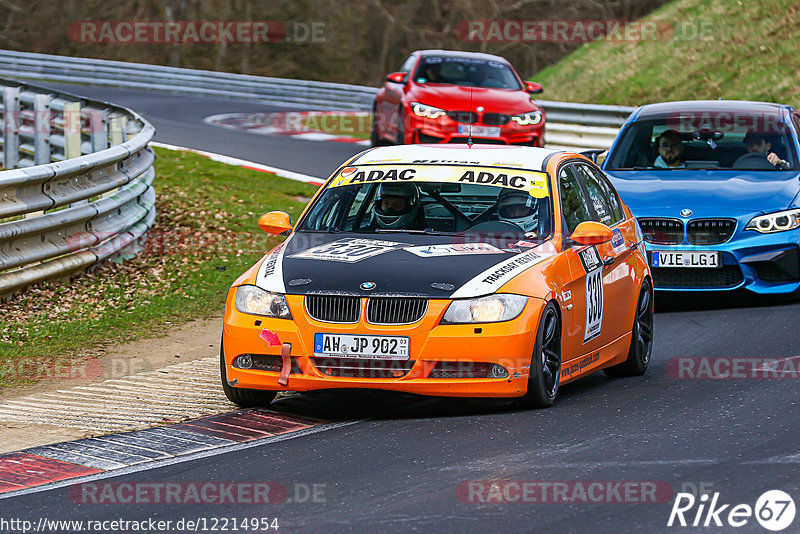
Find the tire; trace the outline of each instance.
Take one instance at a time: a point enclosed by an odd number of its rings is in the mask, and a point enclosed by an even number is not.
[[[370,134],[370,146],[375,147],[382,146],[388,144],[380,137],[377,125],[378,121],[377,108],[377,102],[373,107],[372,114],[372,118]]]
[[[560,382],[561,350],[561,326],[557,308],[553,302],[549,302],[545,307],[538,326],[536,339],[530,369],[526,394],[517,401],[517,406],[525,408],[544,408],[552,406],[556,398]]]
[[[405,119],[403,110],[402,106],[398,109],[397,122],[397,129],[396,140],[395,144],[400,145],[405,145]]]
[[[228,384],[226,373],[226,368],[224,356],[224,348],[221,342],[220,357],[220,364],[221,380],[224,393],[229,400],[238,406],[247,408],[252,407],[267,406],[275,397],[277,392],[273,391],[246,389],[233,387]]]
[[[651,358],[653,342],[653,293],[650,281],[646,279],[642,285],[637,305],[632,332],[631,344],[626,362],[604,369],[604,373],[608,376],[613,377],[638,376],[645,374]]]

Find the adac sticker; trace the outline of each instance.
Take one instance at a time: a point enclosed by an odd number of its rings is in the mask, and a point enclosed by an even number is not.
[[[621,232],[619,228],[613,228],[613,236],[611,242],[615,254],[620,254],[625,251],[625,246],[624,239]]]
[[[547,182],[547,174],[543,172],[518,169],[504,169],[476,166],[416,165],[364,165],[345,167],[331,182],[329,187],[336,187],[377,182],[431,182],[440,183],[445,182],[489,185],[524,191],[536,198],[544,198],[548,195]]]

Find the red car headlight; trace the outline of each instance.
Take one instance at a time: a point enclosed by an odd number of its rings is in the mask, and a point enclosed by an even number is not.
[[[510,118],[521,126],[534,125],[539,124],[542,120],[542,113],[539,111],[533,111],[514,115]]]
[[[446,111],[439,108],[434,107],[419,103],[412,103],[411,106],[412,111],[418,116],[432,119],[436,119],[442,116],[446,115]]]

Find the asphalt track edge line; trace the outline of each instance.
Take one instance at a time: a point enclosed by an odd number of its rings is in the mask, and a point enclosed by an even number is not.
[[[352,420],[320,425],[309,428],[268,437],[228,445],[164,459],[157,460],[118,469],[114,469],[91,475],[77,477],[0,494],[0,501],[10,498],[52,490],[73,485],[77,483],[90,482],[169,466],[195,460],[248,449],[262,445],[279,442],[352,425],[362,422],[362,420]]]
[[[309,183],[313,185],[320,186],[324,183],[325,179],[288,170],[282,169],[221,154],[175,145],[157,142],[150,142],[149,145],[169,150],[188,152],[203,156],[215,161],[234,166],[242,167],[261,172],[274,173],[281,177],[297,181]]]

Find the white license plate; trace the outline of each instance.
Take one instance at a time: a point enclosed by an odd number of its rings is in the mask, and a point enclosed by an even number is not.
[[[652,267],[685,267],[708,268],[718,268],[722,266],[720,260],[718,252],[700,252],[678,251],[673,252],[659,251],[653,251],[651,258],[651,263]]]
[[[501,127],[491,127],[472,125],[471,130],[472,136],[493,137],[500,137],[501,131]],[[470,125],[460,124],[458,126],[458,134],[467,135],[470,133]]]
[[[403,336],[378,336],[320,333],[316,333],[314,340],[314,356],[343,357],[373,359],[409,360],[409,337]]]

